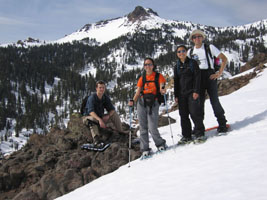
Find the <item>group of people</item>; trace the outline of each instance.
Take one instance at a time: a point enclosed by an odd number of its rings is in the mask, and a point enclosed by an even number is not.
[[[205,129],[204,122],[204,105],[207,92],[208,95],[216,118],[218,122],[218,132],[228,132],[226,124],[225,112],[219,101],[217,87],[217,80],[222,74],[227,62],[226,56],[213,45],[208,45],[209,50],[211,55],[207,52],[207,48],[203,42],[207,36],[200,30],[194,30],[191,34],[189,39],[195,44],[189,54],[186,45],[181,44],[176,48],[177,62],[173,69],[174,73],[174,90],[175,100],[178,104],[181,123],[182,137],[178,144],[186,144],[191,142],[194,134],[195,139],[200,140],[204,138]],[[158,130],[159,106],[159,93],[165,96],[166,90],[165,85],[166,81],[163,75],[155,71],[156,66],[152,58],[145,58],[144,63],[144,74],[139,79],[137,85],[137,89],[133,99],[129,101],[128,105],[132,107],[136,101],[137,105],[137,113],[140,131],[140,149],[144,157],[149,155],[150,151],[149,144],[149,131],[158,150],[161,151],[167,148],[166,141],[161,136]],[[121,121],[112,104],[110,99],[105,93],[105,84],[102,80],[96,83],[96,93],[89,97],[86,106],[86,115],[83,119],[87,125],[89,121],[97,123],[91,123],[90,127],[95,145],[100,145],[104,142],[100,140],[98,126],[105,128],[108,122],[112,122],[117,130],[121,132],[122,128]],[[221,59],[221,66],[217,72],[214,68],[214,57]],[[192,128],[190,116],[194,124],[193,130]],[[104,108],[108,113],[104,115]]]

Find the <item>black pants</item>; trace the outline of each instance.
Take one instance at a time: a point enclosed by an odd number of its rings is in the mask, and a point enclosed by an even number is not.
[[[188,94],[190,95],[182,96],[178,97],[179,111],[180,116],[181,120],[182,133],[183,137],[190,138],[192,134],[192,127],[191,122],[189,116],[189,114],[195,126],[194,129],[194,134],[199,135],[204,135],[205,128],[203,123],[203,119],[201,114],[200,103],[200,98],[199,98],[195,100],[193,98],[193,94]]]
[[[208,93],[215,117],[216,117],[219,125],[222,126],[226,125],[227,120],[226,119],[224,113],[225,115],[225,112],[219,101],[217,85],[217,80],[212,80],[209,78],[212,73],[213,75],[213,71],[211,70],[201,70],[201,84],[200,97],[201,111],[201,115],[204,121],[204,110],[206,91]]]

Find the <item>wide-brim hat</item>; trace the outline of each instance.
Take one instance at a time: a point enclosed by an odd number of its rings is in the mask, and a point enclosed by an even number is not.
[[[192,36],[197,34],[202,35],[203,39],[207,38],[206,37],[205,33],[202,31],[198,29],[196,30],[195,30],[190,34],[189,39],[190,40],[192,40]]]

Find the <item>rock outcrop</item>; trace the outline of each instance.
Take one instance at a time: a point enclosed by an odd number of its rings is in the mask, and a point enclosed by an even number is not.
[[[267,63],[267,53],[261,53],[256,55],[253,58],[243,66],[240,67],[240,73],[241,73],[250,69],[254,68],[255,66],[259,66],[265,64],[263,63]]]
[[[106,130],[101,130],[103,137],[106,141],[112,142],[111,146],[103,152],[96,152],[81,150],[80,146],[85,143],[93,141],[89,130],[82,122],[81,117],[77,114],[73,114],[68,124],[68,127],[65,131],[58,128],[54,128],[46,135],[33,134],[26,145],[20,150],[12,154],[9,158],[4,160],[0,166],[0,199],[27,200],[41,200],[52,199],[61,196],[98,178],[119,168],[119,167],[128,163],[128,144],[129,139],[128,134],[116,133]],[[132,160],[139,158],[141,154],[139,148],[139,144],[132,146],[131,153]],[[159,122],[160,126],[166,126],[168,122],[167,118],[161,116]],[[133,138],[137,137],[134,129],[132,132]],[[130,128],[124,124],[124,131]]]
[[[158,16],[158,14],[154,11],[151,9],[147,9],[147,10],[144,8],[140,6],[137,6],[134,10],[134,11],[128,14],[127,17],[129,21],[133,22],[147,19],[149,16],[153,15]]]
[[[68,129],[64,130],[53,128],[48,135],[41,135],[33,134],[30,138],[26,146],[11,155],[8,159],[4,160],[0,168],[0,199],[12,199],[16,200],[31,199],[38,200],[53,199],[69,192],[101,176],[111,172],[117,169],[128,162],[128,135],[124,135],[105,130],[102,130],[102,133],[106,139],[112,143],[110,147],[103,152],[93,152],[79,149],[82,144],[92,141],[91,135],[89,129],[81,123],[81,119],[78,115],[74,114],[71,118],[68,125]],[[137,159],[140,155],[139,146],[134,146],[131,150],[132,160]]]
[[[219,96],[221,96],[229,94],[239,89],[248,84],[250,80],[256,77],[259,72],[260,72],[267,67],[263,64],[267,63],[267,57],[266,57],[264,62],[261,62],[264,57],[262,53],[260,57],[260,55],[255,57],[256,58],[252,59],[251,63],[255,63],[253,72],[251,72],[242,76],[237,76],[236,78],[230,79],[226,79],[218,81],[218,92]],[[255,59],[259,57],[260,58],[259,60]],[[244,65],[246,66],[250,65],[248,64]],[[247,70],[252,68],[249,67]]]

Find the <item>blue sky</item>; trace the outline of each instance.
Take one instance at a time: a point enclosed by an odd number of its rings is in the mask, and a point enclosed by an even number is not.
[[[83,27],[85,24],[92,23],[102,20],[114,18],[123,16],[133,11],[135,7],[139,5],[148,8],[152,8],[161,18],[176,20],[189,21],[196,23],[220,27],[242,25],[265,19],[267,18],[267,0],[189,0],[185,1],[163,0],[0,0],[0,44],[23,40],[29,37],[42,40],[54,40],[59,39]]]

